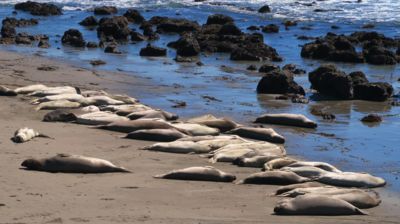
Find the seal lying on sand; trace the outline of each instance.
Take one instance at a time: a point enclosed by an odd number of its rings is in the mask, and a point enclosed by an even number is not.
[[[263,155],[259,156],[255,156],[250,158],[243,157],[240,157],[234,160],[232,163],[241,167],[251,167],[262,168],[266,162],[270,161],[274,159],[280,158],[283,156],[279,155]]]
[[[33,170],[51,172],[76,173],[95,173],[118,172],[131,172],[124,168],[116,166],[110,162],[102,159],[82,156],[78,155],[59,154],[55,156],[47,158],[39,159],[28,159],[22,162],[21,166],[25,167],[28,170]]]
[[[93,105],[97,106],[110,105],[121,105],[126,104],[122,101],[116,100],[107,96],[91,96],[93,97],[88,97],[84,98],[79,101],[81,104],[86,106]]]
[[[59,87],[48,87],[44,89],[35,91],[28,94],[28,96],[43,97],[52,95],[71,94],[80,94],[80,89],[76,87],[66,86],[61,86]]]
[[[287,157],[282,157],[284,158],[279,158],[271,160],[264,164],[263,171],[273,170],[275,169],[279,169],[283,167],[287,166],[293,163],[297,162],[297,160]]]
[[[328,196],[314,195],[302,195],[304,196],[299,196],[293,199],[283,200],[277,203],[274,209],[275,214],[280,215],[366,215],[367,213],[354,206],[347,202],[343,200],[334,198]]]
[[[16,88],[14,91],[19,94],[27,94],[37,91],[46,90],[44,89],[50,88],[46,86],[41,84],[33,84],[35,85],[30,85],[22,87]]]
[[[219,130],[215,128],[213,128],[203,125],[199,124],[185,123],[172,123],[171,125],[176,128],[182,130],[184,130],[193,136],[212,135],[217,135],[219,134]]]
[[[47,96],[32,100],[31,103],[35,105],[38,104],[45,102],[53,101],[66,100],[73,102],[78,102],[83,100],[84,98],[82,95],[74,93],[70,93],[66,94],[54,95]]]
[[[184,153],[182,154],[194,153],[198,154],[211,152],[212,148],[210,146],[206,145],[197,144],[197,143],[190,141],[178,141],[180,140],[168,143],[156,143],[150,146],[147,146],[141,149],[146,150],[163,152],[172,153]]]
[[[130,120],[129,119],[125,117],[119,116],[115,114],[107,112],[100,111],[98,112],[88,113],[81,115],[80,114],[77,118],[76,123],[80,124],[89,125],[105,125],[109,124],[113,122],[127,122]]]
[[[328,186],[318,182],[307,182],[305,183],[293,184],[285,186],[280,187],[276,190],[275,195],[280,195],[286,192],[296,189],[306,188],[313,187],[317,187]]]
[[[235,134],[242,137],[247,138],[275,143],[283,144],[285,142],[285,138],[284,137],[280,135],[271,128],[264,128],[244,127],[239,127],[234,129],[227,132],[225,133],[230,134]]]
[[[219,149],[230,144],[235,144],[248,143],[250,142],[238,136],[234,135],[220,135],[218,136],[191,136],[180,139],[177,141],[191,141],[197,144],[198,145],[202,145],[210,147],[210,151]]]
[[[172,120],[176,120],[178,119],[178,115],[161,110],[157,110],[151,109],[149,110],[145,110],[141,111],[133,112],[127,115],[126,115],[129,119],[134,120],[144,118],[158,118],[169,121]],[[121,115],[120,112],[117,112],[117,114]]]
[[[0,86],[0,96],[15,96],[17,95],[17,91],[16,93],[15,91],[8,88],[4,86]]]
[[[133,132],[138,130],[151,129],[176,129],[168,123],[162,120],[147,119],[131,120],[127,119],[127,120],[113,122],[109,124],[100,126],[97,128],[113,131],[127,133]]]
[[[130,133],[125,137],[131,139],[146,140],[150,141],[169,142],[174,141],[181,138],[188,136],[184,134],[175,129],[147,129],[145,130],[138,130]]]
[[[310,180],[311,179],[302,177],[292,172],[288,171],[268,171],[264,172],[260,172],[252,174],[244,179],[238,182],[238,184],[259,184],[278,185],[284,185],[291,184],[302,183],[310,181]]]
[[[77,116],[75,114],[68,111],[58,109],[53,111],[52,111],[44,115],[43,120],[45,122],[71,122],[76,120],[77,118]]]
[[[152,110],[152,108],[142,104],[124,104],[122,105],[108,105],[102,106],[100,107],[102,111],[108,111],[113,112],[121,116],[126,116],[132,113],[137,112],[149,110]]]
[[[21,128],[16,131],[15,130],[14,136],[10,139],[14,142],[17,143],[21,143],[29,141],[34,138],[37,137],[51,138],[46,135],[40,133],[30,128],[26,127],[22,128]]]
[[[220,130],[221,132],[225,132],[233,129],[237,127],[239,125],[236,123],[226,118],[218,118],[210,114],[209,114],[189,119],[187,122],[192,123],[200,124],[205,125],[209,127],[216,128]]]
[[[305,177],[311,178],[321,176],[329,172],[329,171],[324,170],[317,167],[311,166],[290,167],[289,167],[288,166],[280,169],[280,170],[289,171],[296,173],[298,175]]]
[[[317,124],[303,115],[299,114],[294,114],[282,113],[280,114],[264,114],[259,117],[255,120],[255,123],[261,123],[274,124],[281,125],[294,126],[308,128],[316,128]]]
[[[297,161],[297,162],[289,164],[288,167],[296,167],[307,166],[311,166],[319,168],[330,172],[334,172],[339,173],[343,171],[341,171],[332,165],[328,163],[323,162],[309,161]]]
[[[40,103],[40,104],[34,109],[38,111],[41,110],[48,110],[65,109],[75,109],[81,107],[81,104],[78,102],[73,102],[66,100],[58,100],[56,101],[52,101]]]
[[[231,182],[235,180],[237,176],[231,175],[233,174],[226,173],[215,168],[210,166],[207,166],[203,167],[191,167],[183,169],[175,170],[172,171],[165,174],[155,176],[155,178],[172,179],[183,180],[204,181],[227,182]]]
[[[345,172],[337,173],[331,172],[329,172],[319,177],[316,181],[326,184],[330,185],[346,187],[356,187],[371,188],[384,186],[386,184],[385,180],[379,177],[376,177],[366,173]]]

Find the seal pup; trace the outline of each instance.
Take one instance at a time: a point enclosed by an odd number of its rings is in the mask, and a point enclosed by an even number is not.
[[[248,158],[244,157],[240,157],[234,160],[232,163],[241,167],[249,167],[262,168],[266,162],[275,159],[283,157],[279,155],[259,155],[261,156],[256,156]]]
[[[156,178],[171,179],[182,180],[203,181],[226,182],[231,182],[235,180],[237,176],[222,171],[215,168],[211,166],[206,166],[202,167],[192,167],[176,170],[174,170],[165,174],[153,176]]]
[[[58,154],[58,155],[51,157],[40,159],[28,159],[22,162],[21,166],[25,167],[25,169],[30,170],[42,171],[51,172],[74,173],[96,173],[119,172],[131,172],[126,169],[122,167],[117,167],[112,163],[106,160],[97,158],[76,155],[62,154]]]
[[[304,195],[291,199],[286,199],[278,202],[274,209],[275,214],[280,215],[367,215],[367,213],[363,211],[349,203],[343,200],[334,198],[328,196],[316,195]]]
[[[35,109],[36,111],[43,110],[48,110],[65,109],[76,109],[82,106],[81,105],[79,102],[73,102],[66,100],[58,100],[56,101],[52,101],[40,103]]]
[[[142,150],[157,151],[161,152],[174,153],[179,153],[186,154],[193,153],[198,154],[207,153],[211,151],[212,149],[210,146],[206,145],[197,144],[197,143],[190,141],[181,141],[177,140],[177,141],[166,143],[156,143],[150,146],[143,147]]]
[[[327,185],[317,182],[304,182],[306,183],[293,184],[279,187],[276,191],[274,195],[280,195],[286,192],[296,189],[306,188],[313,187],[318,187],[327,186]]]
[[[115,114],[107,112],[99,111],[100,112],[95,112],[83,114],[78,116],[77,117],[76,123],[80,124],[89,125],[106,125],[116,121],[125,122],[129,121],[129,119],[125,117],[119,116]]]
[[[286,166],[291,164],[297,162],[297,160],[287,157],[281,157],[283,158],[279,158],[271,160],[265,163],[263,169],[261,170],[265,171],[277,169],[279,169]]]
[[[264,114],[257,118],[256,117],[255,123],[262,123],[273,124],[290,126],[294,126],[308,128],[316,128],[317,124],[303,115],[299,114],[298,114],[279,113],[281,114]]]
[[[26,127],[22,128],[21,128],[15,131],[14,135],[11,139],[13,142],[18,143],[23,143],[29,141],[34,138],[37,137],[50,138],[49,136],[42,134],[30,128]]]
[[[226,118],[218,118],[210,114],[208,114],[190,119],[186,122],[193,123],[209,126],[207,127],[215,128],[219,129],[220,132],[225,132],[233,129],[237,127],[239,125],[233,121]]]
[[[133,132],[138,130],[153,129],[175,129],[175,127],[174,127],[168,123],[162,120],[147,119],[131,120],[127,119],[127,120],[113,122],[105,125],[98,126],[97,128],[113,131],[125,133],[128,133]]]
[[[297,162],[286,165],[289,167],[293,167],[310,166],[316,167],[330,172],[342,173],[341,172],[343,171],[341,171],[332,165],[328,163],[323,162],[309,161],[297,161]]]
[[[212,135],[219,135],[219,130],[215,128],[213,128],[203,125],[199,124],[185,123],[171,123],[172,126],[176,128],[181,130],[185,130],[188,133],[193,136]]]
[[[176,140],[188,136],[184,134],[175,129],[146,129],[144,130],[138,130],[130,133],[124,137],[129,139],[146,140],[151,141],[168,142],[174,141]]]
[[[4,86],[0,85],[0,96],[17,96],[17,92],[15,92],[15,91]]]
[[[331,172],[329,172],[317,178],[316,181],[326,184],[336,186],[349,187],[372,188],[384,186],[387,182],[385,180],[379,177],[372,176],[371,174],[365,173],[345,172],[337,173]]]
[[[27,94],[37,91],[46,90],[44,89],[50,88],[42,84],[33,84],[35,85],[30,85],[22,87],[20,87],[13,90],[18,94]]]
[[[302,177],[290,171],[266,171],[264,172],[260,172],[252,174],[237,183],[238,184],[258,184],[279,185],[286,185],[291,184],[302,183],[310,181],[310,179],[308,178]]]
[[[246,138],[258,140],[271,142],[274,143],[282,144],[286,141],[284,137],[280,135],[271,128],[265,128],[245,127],[239,127],[226,132],[226,134],[233,134]]]

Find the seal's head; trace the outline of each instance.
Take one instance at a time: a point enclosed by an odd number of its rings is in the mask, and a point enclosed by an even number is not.
[[[236,180],[236,176],[231,174],[225,174],[224,173],[223,178],[226,182],[234,182],[232,181]]]
[[[22,166],[26,168],[26,169],[33,170],[40,170],[42,166],[42,164],[36,159],[28,159],[24,161],[23,161],[21,165]]]

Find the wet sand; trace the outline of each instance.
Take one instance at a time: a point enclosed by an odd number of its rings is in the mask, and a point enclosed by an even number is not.
[[[273,207],[278,198],[266,196],[275,190],[278,186],[268,186],[238,185],[226,183],[195,182],[155,179],[151,176],[174,169],[200,165],[210,165],[207,160],[196,155],[183,155],[142,151],[137,149],[153,142],[120,139],[121,134],[91,128],[83,125],[60,123],[46,123],[41,120],[46,111],[35,112],[29,102],[19,97],[1,97],[0,114],[0,146],[1,150],[0,165],[0,223],[162,223],[350,223],[399,223],[399,195],[388,192],[384,188],[378,189],[383,198],[383,204],[373,209],[369,209],[370,216],[317,217],[303,216],[285,217],[273,215]],[[0,52],[0,84],[15,87],[39,82],[49,85],[72,85],[87,89],[102,89],[115,93],[123,93],[137,87],[136,91],[145,91],[154,86],[146,80],[136,77],[115,73],[84,70],[73,66],[35,56],[25,56],[7,52]],[[25,158],[51,156],[57,153],[68,153],[103,158],[134,171],[130,174],[56,174],[41,172],[27,171],[20,169],[20,164]],[[23,144],[14,144],[9,140],[15,130],[25,126],[31,127],[55,139],[38,138]],[[236,174],[239,179],[259,170],[250,168],[239,168],[229,164],[219,163],[215,167]],[[41,71],[36,68],[43,65],[57,67],[56,71]],[[153,89],[161,94],[169,89],[160,88]]]

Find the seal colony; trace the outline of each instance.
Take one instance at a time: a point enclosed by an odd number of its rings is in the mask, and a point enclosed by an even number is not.
[[[379,205],[381,201],[377,192],[368,188],[383,187],[386,183],[384,179],[366,173],[344,172],[329,163],[317,161],[302,161],[287,156],[284,144],[285,138],[271,128],[257,127],[246,127],[227,118],[218,118],[211,115],[206,115],[186,120],[179,120],[177,115],[141,104],[137,99],[122,95],[109,94],[103,91],[82,91],[77,88],[68,86],[50,87],[40,84],[21,87],[14,90],[0,86],[4,93],[12,92],[16,94],[2,94],[9,97],[20,95],[30,99],[30,103],[42,109],[52,110],[44,116],[43,121],[50,122],[71,122],[109,131],[125,133],[127,138],[155,141],[159,142],[140,149],[163,153],[199,154],[202,158],[208,158],[210,163],[226,162],[243,167],[254,167],[262,170],[234,183],[243,185],[252,184],[285,185],[277,189],[275,197],[289,197],[278,202],[274,209],[275,214],[280,215],[364,215],[368,213],[360,209],[372,208]],[[52,157],[42,158],[32,158],[24,160],[21,165],[24,169],[44,172],[83,173],[131,172],[127,169],[115,165],[107,160],[77,155],[60,154]],[[164,174],[157,175],[153,178],[200,181],[234,182],[237,176],[209,166],[193,166],[170,171]],[[255,120],[258,122],[312,128],[316,128],[317,124],[302,115],[296,114],[265,114]],[[35,137],[48,137],[28,128],[22,128],[17,131],[13,140],[25,143]],[[73,102],[78,106],[71,106]]]

